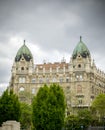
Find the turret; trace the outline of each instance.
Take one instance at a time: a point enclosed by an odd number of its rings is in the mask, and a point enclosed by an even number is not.
[[[82,38],[80,35],[80,40],[76,47],[75,48],[73,52],[72,57],[73,59],[77,59],[76,58],[81,56],[83,58],[88,58],[86,57],[90,58],[90,53],[86,45],[83,43]]]
[[[12,75],[14,76],[20,74],[22,74],[24,76],[27,74],[32,75],[34,66],[32,53],[31,52],[27,46],[26,47],[25,41],[24,39],[24,44],[21,46],[16,55],[12,68]]]
[[[82,42],[82,38],[80,35],[80,40],[74,50],[70,61],[70,71],[74,71],[72,70],[77,71],[84,71],[89,72],[90,71],[91,63],[91,56],[89,51],[87,47],[83,41]]]

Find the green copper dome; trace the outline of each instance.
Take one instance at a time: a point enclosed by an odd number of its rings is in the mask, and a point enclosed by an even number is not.
[[[75,59],[79,53],[83,58],[85,58],[90,56],[90,53],[87,47],[82,41],[82,37],[80,35],[80,41],[75,48],[73,52],[73,56],[72,54],[73,59]]]
[[[30,61],[32,59],[32,55],[29,49],[25,44],[25,40],[24,39],[24,44],[18,51],[16,55],[15,60],[16,62],[21,61],[19,60],[23,57],[22,56],[24,57],[26,61]]]

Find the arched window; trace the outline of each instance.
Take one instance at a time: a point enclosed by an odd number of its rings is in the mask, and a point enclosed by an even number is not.
[[[82,87],[83,86],[79,85],[77,87],[77,93],[82,93]]]
[[[46,83],[49,83],[49,78],[46,78]]]
[[[39,83],[43,83],[43,79],[41,77],[39,80]]]
[[[54,77],[53,76],[52,82],[57,82],[56,78]]]
[[[84,80],[83,79],[83,76],[81,74],[80,76],[80,81]]]
[[[77,76],[76,74],[76,79],[80,81],[84,80],[83,79],[83,75],[82,74],[78,74]]]
[[[63,81],[63,78],[62,77],[59,79],[60,83],[64,82]]]
[[[24,87],[20,87],[19,90],[20,92],[24,91]]]

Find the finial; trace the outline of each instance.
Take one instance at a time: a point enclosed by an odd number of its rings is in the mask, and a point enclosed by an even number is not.
[[[80,43],[82,40],[82,36],[80,36]]]
[[[24,41],[24,46],[25,44],[25,39]]]

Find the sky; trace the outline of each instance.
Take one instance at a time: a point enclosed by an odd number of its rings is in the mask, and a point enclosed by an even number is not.
[[[23,45],[23,41],[26,40],[26,44],[32,53],[34,58],[34,64],[43,63],[44,59],[47,62],[56,62],[56,61],[60,62],[63,57],[66,59],[66,62],[69,62],[75,47],[79,41],[82,35],[82,40],[87,46],[90,51],[92,59],[94,59],[97,67],[98,68],[105,72],[105,15],[105,0],[0,0],[0,91],[8,85],[11,77],[11,70],[13,63],[14,59],[19,48]]]

